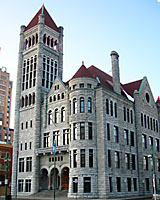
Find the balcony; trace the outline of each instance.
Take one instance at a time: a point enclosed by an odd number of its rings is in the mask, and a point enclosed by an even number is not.
[[[49,154],[53,154],[53,147],[48,147],[44,148],[40,148],[36,149],[35,153],[36,153],[37,156],[42,155]],[[56,149],[56,153],[67,152],[69,152],[69,146],[67,145],[63,145],[65,146],[57,146]]]

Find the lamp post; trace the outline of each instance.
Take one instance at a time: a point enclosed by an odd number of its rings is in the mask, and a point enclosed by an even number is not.
[[[4,160],[6,171],[5,184],[5,200],[7,200],[7,193],[8,179],[8,170],[10,166],[11,159],[10,155],[9,157],[5,157]]]

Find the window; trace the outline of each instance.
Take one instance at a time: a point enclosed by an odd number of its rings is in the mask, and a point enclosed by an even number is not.
[[[64,122],[65,120],[65,108],[63,106],[61,109],[61,122]]]
[[[80,100],[80,113],[84,113],[84,105],[85,107],[84,101],[84,97],[81,97]]]
[[[77,99],[75,97],[73,100],[73,114],[76,114],[77,112]]]
[[[32,142],[28,143],[30,144],[30,149],[32,149]]]
[[[18,182],[18,192],[23,192],[23,188],[24,180],[23,179],[19,179]]]
[[[107,140],[110,140],[110,125],[111,124],[107,123]]]
[[[144,123],[146,129],[146,115],[144,115]]]
[[[93,136],[92,127],[92,122],[88,122],[88,139],[91,140],[92,140]]]
[[[81,167],[85,167],[85,149],[81,149],[80,152],[80,161]]]
[[[130,138],[131,142],[130,140],[131,146],[134,146],[134,132],[132,130],[130,133]]]
[[[21,130],[23,130],[23,123],[21,123]]]
[[[32,120],[30,120],[30,128],[32,128]]]
[[[149,191],[149,178],[145,178],[146,187],[146,191]]]
[[[25,143],[25,150],[27,150],[27,143]]]
[[[131,192],[131,178],[127,178],[127,180],[128,192]]]
[[[80,122],[80,139],[83,140],[85,139],[85,123],[84,122]]]
[[[135,178],[133,178],[133,183],[134,191],[137,191],[137,179]]]
[[[56,142],[56,146],[59,146],[60,144],[60,135],[59,131],[54,131],[53,134],[53,142],[55,140]]]
[[[114,142],[118,143],[119,141],[118,131],[118,127],[116,126],[114,126]]]
[[[26,121],[26,129],[28,129],[28,121]]]
[[[52,124],[53,123],[53,119],[52,112],[53,111],[49,110],[48,115],[48,125]]]
[[[142,136],[142,140],[143,148],[147,148],[147,144],[146,135],[143,134]]]
[[[116,177],[117,188],[117,192],[121,192],[121,178],[120,177]]]
[[[115,118],[117,118],[117,103],[114,103],[114,106]]]
[[[120,161],[119,152],[116,151],[115,154],[115,168],[120,168]]]
[[[130,169],[130,156],[127,152],[125,155],[125,161],[126,169]]]
[[[109,101],[110,100],[106,99],[106,114],[109,114]]]
[[[134,154],[132,154],[132,170],[135,170],[136,168],[136,159],[134,158],[136,158]]]
[[[108,166],[110,169],[111,165],[111,150],[108,150]]]
[[[69,129],[65,129],[64,131],[63,129],[63,145],[65,145],[69,144],[70,136]]]
[[[44,133],[43,142],[43,147],[45,148],[50,146],[50,133]]]
[[[73,150],[73,167],[76,168],[77,166],[77,150]]]
[[[141,125],[143,128],[143,113],[141,113]]]
[[[78,177],[75,177],[72,179],[73,183],[73,193],[77,193],[78,191]]]
[[[91,84],[87,84],[87,88],[91,88],[93,86]]]
[[[128,130],[124,129],[124,137],[125,145],[129,145],[129,141]]]
[[[150,118],[150,123],[151,131],[153,129],[152,122],[152,118]]]
[[[157,152],[159,152],[159,139],[155,139],[155,144]]]
[[[146,156],[144,156],[143,159],[144,170],[148,170],[148,157]]]
[[[54,116],[55,123],[58,123],[59,116],[58,113],[58,108],[56,108],[55,111],[55,118]]]
[[[110,101],[110,106],[111,116],[113,116],[113,101]]]
[[[26,160],[26,172],[31,172],[32,170],[32,157],[27,157]]]
[[[25,192],[31,192],[31,179],[26,179],[25,186]]]
[[[160,172],[160,159],[158,157],[157,162],[157,171]]]
[[[156,131],[158,134],[158,121],[156,119]]]
[[[19,158],[19,172],[24,172],[24,158]]]
[[[93,149],[89,149],[89,167],[92,168],[93,166]]]
[[[88,113],[92,113],[92,100],[90,96],[88,99]]]
[[[84,88],[84,83],[80,83],[79,86],[80,88]]]
[[[155,119],[153,119],[153,129],[155,132]]]
[[[77,140],[77,123],[74,123],[73,126],[73,140]]]
[[[153,145],[153,137],[149,136],[149,145],[151,149]]]
[[[134,111],[130,110],[130,114],[131,124],[133,124],[133,112]]]
[[[150,129],[150,125],[149,116],[147,116],[147,125],[148,129]]]
[[[126,107],[123,107],[124,120],[125,122],[126,120]]]
[[[91,193],[91,177],[84,177],[84,193]]]
[[[129,109],[128,107],[127,110],[127,122],[130,122]]]
[[[21,142],[20,147],[20,151],[22,151],[22,148],[23,144]]]
[[[109,177],[109,184],[110,192],[113,192],[112,179],[112,177]]]

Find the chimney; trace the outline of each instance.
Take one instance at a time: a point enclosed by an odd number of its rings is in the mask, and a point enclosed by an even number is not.
[[[113,86],[113,90],[120,95],[121,95],[120,82],[119,67],[119,56],[117,52],[116,51],[112,51],[110,55],[111,55],[112,69],[112,76]]]

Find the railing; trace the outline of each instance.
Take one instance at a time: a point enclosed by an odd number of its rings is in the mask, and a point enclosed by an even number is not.
[[[35,154],[36,152],[37,157],[39,154],[47,154],[48,153],[52,154],[53,152],[53,147],[48,147],[44,148],[40,148],[36,149]],[[68,152],[69,147],[67,146],[69,145],[64,145],[66,146],[57,146],[56,148],[56,152],[60,152],[58,153],[63,152]]]

